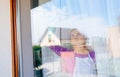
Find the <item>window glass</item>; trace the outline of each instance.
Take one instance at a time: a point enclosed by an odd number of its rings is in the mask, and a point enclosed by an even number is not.
[[[34,76],[37,77],[120,77],[120,46],[120,33],[119,26],[120,7],[119,5],[120,1],[111,0],[107,1],[103,0],[96,0],[98,1],[92,0],[93,1],[87,0],[37,0],[37,6],[31,9],[32,39],[33,50],[34,64]],[[33,0],[32,4],[36,2]]]

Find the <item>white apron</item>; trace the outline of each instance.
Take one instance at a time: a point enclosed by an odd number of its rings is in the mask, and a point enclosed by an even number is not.
[[[74,70],[73,77],[96,77],[96,67],[94,62],[90,56],[89,54],[89,56],[84,58],[76,57],[75,58],[75,66]]]

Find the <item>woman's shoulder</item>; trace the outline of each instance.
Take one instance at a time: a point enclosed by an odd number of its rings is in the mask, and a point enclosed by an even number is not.
[[[89,53],[94,54],[95,54],[95,51],[93,50],[89,50]]]
[[[95,59],[95,51],[91,50],[90,52],[89,50],[90,57],[94,59]]]

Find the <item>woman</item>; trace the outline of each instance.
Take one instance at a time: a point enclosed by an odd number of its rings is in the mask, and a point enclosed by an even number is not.
[[[87,40],[85,36],[82,34],[76,29],[72,29],[71,34],[71,43],[73,47],[73,50],[71,50],[75,52],[73,53],[74,55],[74,63],[75,61],[73,75],[72,77],[94,77],[96,76],[96,72],[95,59],[95,54],[93,50],[89,50],[86,45],[86,40]],[[54,51],[55,51],[55,53],[59,55],[60,56],[61,56],[60,52],[63,51],[68,51],[68,49],[58,46],[53,46],[49,47]]]
[[[75,65],[74,70],[73,77],[80,77],[80,75],[85,77],[85,76],[90,77],[90,75],[96,74],[95,59],[94,55],[94,51],[92,51],[88,50],[87,46],[86,45],[86,38],[83,34],[79,33],[76,29],[73,29],[71,33],[71,42],[73,46],[75,55]]]

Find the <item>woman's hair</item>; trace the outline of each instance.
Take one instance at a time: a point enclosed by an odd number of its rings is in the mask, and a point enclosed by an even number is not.
[[[80,34],[84,36],[85,40],[87,40],[87,38],[84,34],[80,32],[75,28],[71,30],[71,33],[75,31],[79,32]],[[86,46],[87,50],[89,51],[93,51],[93,48],[90,46]]]
[[[75,28],[74,27],[71,31],[71,33],[75,31],[79,32],[82,36],[83,35],[86,40],[87,40],[87,37],[82,33]]]

